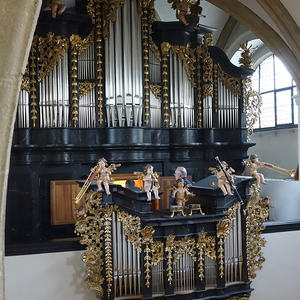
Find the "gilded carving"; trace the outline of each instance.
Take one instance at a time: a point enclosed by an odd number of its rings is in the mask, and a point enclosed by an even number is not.
[[[216,250],[215,252],[216,238],[213,236],[207,236],[207,233],[203,232],[199,233],[198,234],[198,238],[197,243],[196,245],[199,252],[198,267],[198,271],[199,277],[201,281],[204,280],[204,255],[208,256],[211,260],[216,260]]]
[[[140,238],[141,227],[140,218],[136,216],[131,215],[126,212],[117,210],[117,216],[118,220],[122,223],[123,227],[123,231],[125,235],[128,239],[136,248],[140,253],[141,251],[141,236]]]
[[[63,56],[65,52],[68,48],[68,39],[60,36],[55,36],[54,33],[48,33],[45,38],[39,36],[38,43],[38,52],[39,50],[38,66],[39,72],[38,77],[38,81],[40,81],[52,71],[54,67]]]
[[[92,43],[94,35],[94,31],[92,30],[86,38],[82,39],[79,35],[73,34],[70,37],[71,48],[76,49],[78,55],[82,54],[90,45]]]
[[[165,127],[168,128],[169,126],[169,101],[168,82],[168,59],[169,53],[171,46],[168,42],[164,42],[161,44],[162,62],[162,79],[163,83],[162,88],[163,92],[162,97],[163,95],[163,122]]]
[[[242,50],[241,57],[239,60],[240,65],[244,68],[251,69],[253,65],[252,60],[252,55],[250,50],[252,47],[252,45],[248,46],[248,41],[246,42],[241,44],[240,46]]]
[[[252,85],[251,79],[247,78],[242,81],[243,91],[243,105],[246,111],[247,138],[249,142],[250,139],[251,134],[252,135],[255,123],[256,123],[261,113],[262,102],[262,98],[260,94],[252,89],[251,85]]]
[[[110,296],[113,279],[113,274],[112,253],[112,244],[111,242],[112,238],[111,233],[112,213],[114,212],[115,208],[112,206],[108,206],[108,204],[106,204],[105,208],[102,209],[103,214],[104,214],[103,218],[104,224],[104,233],[105,253],[105,266],[106,274],[107,290],[107,294],[109,298]]]
[[[161,61],[161,55],[158,47],[153,41],[151,36],[149,36],[149,40],[150,48],[154,55],[158,61]]]
[[[193,87],[196,87],[195,81],[194,74],[196,59],[195,54],[195,50],[190,47],[190,43],[185,46],[171,46],[171,49],[173,53],[177,54],[178,58],[183,61],[183,63],[187,76]]]
[[[37,37],[34,37],[32,44],[30,53],[29,58],[29,74],[30,78],[29,83],[30,103],[30,107],[31,107],[30,111],[32,123],[33,128],[34,127],[36,126],[37,114],[37,105],[36,98],[37,100],[36,89],[36,61],[36,53]]]
[[[218,71],[218,76],[221,80],[224,86],[230,90],[233,93],[237,95],[240,95],[240,79],[235,77],[233,77],[223,71],[219,64],[216,65],[216,67],[217,73]]]
[[[24,90],[28,92],[29,94],[30,90],[30,78],[27,76],[23,76],[21,86],[21,90]]]
[[[239,207],[239,203],[237,202],[226,211],[226,215],[224,219],[220,221],[217,225],[217,229],[218,247],[218,251],[219,267],[220,277],[223,278],[224,276],[224,241],[225,239],[228,235],[233,226],[233,221],[235,220],[236,216],[236,211]]]
[[[196,262],[196,243],[195,239],[186,237],[186,235],[184,238],[177,240],[176,241],[174,236],[171,235],[167,238],[165,251],[168,253],[167,256],[167,275],[169,284],[171,284],[173,279],[173,271],[172,264],[179,260],[181,255],[185,253],[185,252],[190,255],[194,262],[195,260]]]
[[[161,101],[161,85],[156,84],[152,84],[151,83],[150,88],[152,92],[156,98],[157,99]]]
[[[88,92],[92,90],[95,86],[96,84],[94,82],[84,81],[85,82],[80,82],[79,85],[79,98],[81,98],[88,94]]]
[[[149,226],[145,226],[141,231],[142,239],[142,243],[145,244],[144,255],[144,263],[145,269],[144,271],[145,275],[144,277],[145,281],[145,285],[148,289],[150,286],[150,281],[151,277],[150,272],[150,268],[152,267],[151,260],[151,255],[150,257],[151,250],[150,246],[153,241],[153,237],[154,231],[153,227]]]
[[[107,0],[90,0],[87,5],[87,11],[91,18],[94,25],[96,22],[97,17],[96,15],[98,11],[103,17],[103,37],[106,38],[109,36],[109,23],[112,22],[116,22],[116,19],[117,9],[124,4],[125,0],[113,0],[115,1]]]
[[[253,184],[250,188],[251,195],[247,203],[245,212],[247,216],[246,219],[246,235],[247,257],[247,266],[248,274],[249,278],[256,278],[256,271],[261,269],[262,265],[265,260],[263,256],[262,249],[266,242],[264,238],[261,236],[261,232],[263,231],[265,227],[263,224],[268,218],[268,206],[266,202],[261,198],[260,193],[259,195],[260,190],[257,186]]]
[[[203,99],[209,96],[213,96],[213,83],[212,85],[213,79],[213,61],[211,57],[208,49],[209,43],[209,36],[206,35],[204,39],[204,43],[200,45],[196,48],[196,54],[198,59],[199,57],[202,61],[202,66],[203,70],[202,75],[202,81],[203,85],[202,90],[202,99]]]
[[[164,259],[164,243],[160,241],[153,241],[151,248],[152,248],[152,266],[154,266],[156,265]]]
[[[80,243],[87,246],[87,250],[82,256],[82,260],[86,263],[87,269],[87,282],[90,288],[96,291],[96,295],[99,299],[103,297],[103,288],[104,278],[102,274],[104,262],[103,259],[103,242],[102,231],[101,229],[104,224],[103,222],[101,202],[102,198],[102,193],[98,192],[89,192],[86,196],[85,208],[86,214],[84,215],[79,215],[77,212],[77,220],[75,226],[75,233],[81,236]]]

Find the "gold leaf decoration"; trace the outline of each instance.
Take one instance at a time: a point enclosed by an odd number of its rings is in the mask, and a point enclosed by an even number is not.
[[[23,76],[21,86],[21,90],[24,90],[28,92],[29,94],[30,90],[30,78],[27,76]]]
[[[156,98],[157,99],[160,101],[161,101],[161,85],[156,84],[152,84],[151,83],[150,88],[152,92]]]
[[[224,276],[224,241],[225,239],[228,235],[233,226],[233,221],[235,220],[236,216],[236,211],[239,207],[239,203],[237,201],[235,204],[226,211],[226,217],[218,223],[217,224],[217,228],[218,248],[218,253],[219,265],[220,277],[223,278]]]
[[[117,216],[118,220],[122,223],[123,229],[123,231],[125,235],[131,243],[135,246],[139,253],[140,251],[141,253],[141,236],[140,238],[141,227],[140,218],[136,216],[131,215],[126,212],[117,210]]]
[[[38,77],[38,81],[40,81],[52,71],[54,67],[63,56],[65,52],[68,48],[68,39],[60,36],[55,36],[54,33],[48,33],[45,38],[39,36],[38,43],[38,52],[39,50],[38,66],[39,72]]]
[[[190,43],[185,46],[172,46],[171,48],[173,53],[177,54],[178,58],[182,61],[183,61],[184,68],[186,72],[187,76],[193,87],[196,87],[194,76],[195,64],[196,63],[195,50],[190,47]]]
[[[81,98],[88,94],[88,92],[92,90],[95,86],[96,84],[94,82],[84,81],[85,82],[80,82],[79,85],[79,98]]]
[[[152,266],[154,266],[156,265],[164,259],[164,243],[160,241],[154,241],[152,244]]]
[[[94,31],[92,30],[86,38],[82,39],[79,35],[73,34],[70,36],[70,40],[72,49],[75,49],[78,55],[82,54],[90,45],[92,43],[94,36]]]
[[[246,220],[246,235],[247,257],[247,266],[248,274],[249,278],[256,278],[256,271],[261,269],[262,265],[265,260],[261,249],[266,243],[265,239],[261,236],[261,232],[263,231],[265,227],[263,224],[268,218],[269,213],[268,206],[265,200],[261,198],[260,193],[259,195],[260,190],[254,183],[250,188],[251,195],[247,203],[245,214],[247,215]]]
[[[150,226],[145,226],[141,231],[142,239],[142,243],[145,244],[144,255],[144,267],[145,267],[144,271],[145,275],[144,276],[145,281],[145,285],[148,289],[150,286],[150,281],[151,277],[150,273],[150,269],[152,266],[151,261],[151,257],[150,255],[151,251],[150,244],[152,244],[153,240],[154,229]]]
[[[158,61],[161,61],[161,55],[158,47],[153,41],[152,37],[150,35],[149,37],[149,42],[150,48],[153,53],[155,57]]]

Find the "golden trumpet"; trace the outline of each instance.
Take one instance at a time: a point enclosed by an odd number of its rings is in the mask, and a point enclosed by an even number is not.
[[[260,166],[268,168],[276,172],[282,173],[283,174],[288,175],[288,176],[293,178],[295,175],[296,171],[294,170],[290,170],[286,169],[273,165],[269,164],[271,163],[262,162],[258,162],[258,163]],[[243,162],[246,166],[250,168],[252,163],[251,160],[247,160]]]
[[[79,192],[75,198],[75,200],[74,198],[76,204],[78,204],[88,189],[92,181],[91,179],[90,181],[91,176],[96,172],[98,165],[97,165],[92,168],[90,173],[84,184],[81,188]]]

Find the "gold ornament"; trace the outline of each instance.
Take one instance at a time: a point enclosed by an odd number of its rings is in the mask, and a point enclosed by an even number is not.
[[[226,217],[217,224],[217,228],[218,248],[218,253],[219,265],[220,277],[223,278],[224,276],[224,246],[223,248],[225,238],[227,237],[229,233],[233,226],[233,221],[235,220],[236,216],[236,211],[239,207],[239,203],[237,201],[235,204],[226,211]]]
[[[150,272],[150,267],[152,267],[151,260],[151,255],[150,257],[151,250],[150,246],[153,241],[153,237],[154,231],[153,227],[149,226],[145,226],[141,231],[142,239],[142,243],[145,244],[144,257],[144,263],[145,269],[144,271],[145,275],[144,277],[145,281],[145,285],[148,289],[150,286],[150,281],[151,277]]]
[[[89,91],[90,91],[94,88],[96,84],[94,82],[84,81],[85,82],[80,82],[79,85],[79,99],[80,99],[86,95],[87,95]]]
[[[249,278],[256,278],[256,271],[261,269],[263,263],[265,259],[261,250],[266,243],[265,239],[261,236],[261,232],[263,231],[265,227],[263,224],[268,218],[269,211],[268,210],[268,206],[265,200],[261,198],[259,194],[260,190],[254,183],[250,188],[251,195],[247,203],[245,212],[247,216],[246,219],[246,235],[247,257],[247,266],[248,274]]]
[[[156,98],[157,99],[160,101],[161,101],[161,85],[157,84],[152,84],[151,83],[150,88],[152,92]]]
[[[153,241],[152,246],[151,244],[152,252],[152,266],[156,266],[159,262],[163,261],[164,257],[164,243],[160,241]]]
[[[38,49],[39,53],[38,66],[39,71],[38,78],[39,82],[52,71],[54,67],[63,56],[65,52],[68,48],[68,39],[60,36],[56,36],[50,32],[45,38],[39,37],[38,42]]]

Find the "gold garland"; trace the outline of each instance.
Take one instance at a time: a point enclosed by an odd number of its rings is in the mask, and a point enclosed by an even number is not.
[[[190,255],[194,262],[195,260],[196,262],[196,253],[195,246],[196,248],[196,243],[195,239],[186,237],[186,235],[183,239],[175,240],[175,236],[171,235],[167,237],[167,238],[165,251],[169,254],[167,254],[167,275],[169,284],[171,285],[173,278],[173,271],[172,264],[178,261],[181,255],[185,253],[186,252]]]
[[[70,41],[73,48],[75,48],[79,56],[81,54],[89,47],[93,40],[94,35],[94,31],[92,30],[87,37],[83,39],[78,35],[76,34],[72,34],[70,37]]]
[[[30,109],[32,124],[33,127],[36,127],[37,113],[37,105],[36,98],[37,100],[36,89],[36,61],[36,47],[38,39],[37,37],[34,37],[32,44],[30,53],[29,58],[29,74],[30,78],[29,83],[30,103],[31,111]]]
[[[155,231],[154,231],[153,227],[149,226],[145,226],[141,231],[142,239],[142,243],[145,244],[144,257],[144,265],[145,269],[144,270],[145,275],[144,277],[145,281],[145,285],[148,289],[150,286],[150,281],[151,277],[150,272],[150,267],[152,267],[151,260],[151,255],[150,257],[151,250],[150,245],[152,244],[153,240],[153,235]]]
[[[197,120],[198,128],[202,128],[202,97],[201,80],[201,68],[200,59],[201,58],[197,57]]]
[[[235,220],[236,216],[236,211],[239,207],[239,203],[237,201],[234,205],[229,208],[226,212],[226,217],[217,224],[217,228],[218,248],[218,253],[219,265],[220,277],[223,278],[224,274],[224,246],[223,248],[225,238],[227,237],[229,233],[233,226],[233,221]]]
[[[71,71],[72,83],[71,81],[72,89],[72,117],[73,125],[76,129],[77,126],[78,118],[78,90],[77,75],[78,49],[77,45],[80,38],[80,37],[76,35],[72,35],[70,38],[71,50]]]
[[[30,92],[30,78],[27,76],[23,76],[21,86],[21,90],[24,90],[28,92],[29,94]]]
[[[52,71],[54,67],[63,56],[65,52],[68,48],[68,39],[60,36],[56,36],[50,32],[45,38],[39,37],[38,40],[38,49],[39,53],[38,68],[39,69],[38,80],[39,82]]]
[[[169,104],[168,83],[168,61],[169,51],[171,47],[171,46],[168,42],[164,42],[161,44],[162,60],[162,80],[163,84],[162,87],[163,95],[162,93],[163,105],[163,123],[165,128],[169,128]]]
[[[103,92],[104,94],[103,87],[103,56],[102,51],[103,45],[102,47],[104,32],[103,23],[106,24],[105,22],[107,21],[104,17],[105,15],[103,10],[105,5],[103,4],[101,5],[99,1],[97,1],[95,7],[96,11],[95,13],[96,35],[96,52],[97,74],[97,91],[98,113],[98,121],[100,125],[103,125],[104,120],[103,115]]]
[[[88,4],[87,5],[87,11],[90,16],[91,16],[92,22],[94,24],[95,24],[97,16],[97,6],[101,4],[101,10],[103,18],[103,38],[105,38],[106,39],[109,35],[109,26],[110,22],[116,23],[117,11],[117,9],[124,4],[125,0],[113,0],[115,1],[107,0],[89,0]]]
[[[198,272],[200,280],[203,281],[204,279],[204,255],[215,261],[216,259],[216,250],[215,252],[216,238],[213,236],[207,236],[207,232],[200,232],[202,233],[198,233],[198,239],[196,245],[199,252],[198,265]]]
[[[106,207],[101,211],[104,213],[104,218],[103,216],[104,222],[104,227],[105,227],[104,231],[105,237],[104,236],[105,248],[105,266],[106,274],[107,290],[107,294],[109,298],[110,296],[113,279],[113,275],[112,254],[112,246],[111,239],[112,241],[111,233],[112,213],[113,213],[115,209],[113,206],[108,206],[106,203]]]
[[[211,36],[212,35],[209,34],[205,35],[203,44],[199,45],[196,49],[196,53],[198,58],[201,58],[202,62],[203,73],[202,74],[202,84],[203,82],[202,91],[202,99],[203,99],[209,96],[213,96],[213,61],[211,57],[210,58],[209,48],[208,48],[211,44]]]
[[[101,200],[102,202],[102,192],[90,192],[86,195],[86,199],[85,208],[86,214],[81,216],[77,214],[77,220],[75,226],[75,233],[81,236],[80,243],[87,246],[87,250],[82,256],[82,260],[86,263],[87,269],[87,282],[90,288],[96,291],[96,295],[99,299],[103,297],[103,288],[104,278],[102,274],[104,262],[103,259],[103,239],[102,234],[103,230],[101,229],[104,224],[103,222],[102,213]]]
[[[171,49],[174,54],[177,54],[178,58],[182,61],[183,61],[184,68],[186,72],[188,78],[191,83],[192,87],[196,87],[195,81],[194,74],[196,59],[195,54],[195,50],[190,47],[190,43],[185,46],[171,46]]]
[[[268,218],[269,211],[266,202],[261,198],[259,193],[260,191],[258,187],[254,183],[250,188],[251,195],[247,203],[245,212],[247,216],[246,219],[246,235],[247,257],[247,262],[248,278],[256,278],[256,271],[261,269],[263,263],[265,259],[261,250],[264,245],[265,245],[266,241],[261,235],[262,230],[266,227],[263,224]]]

